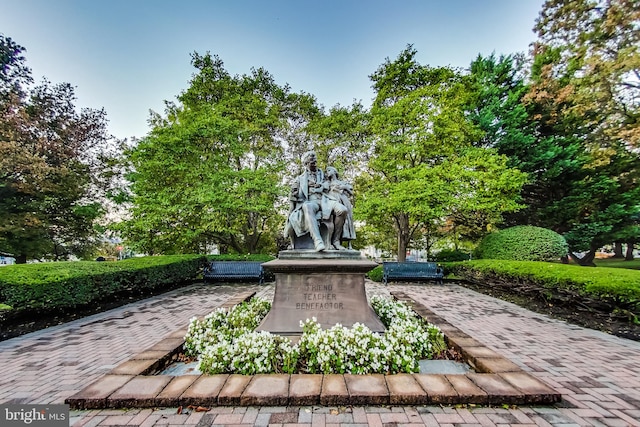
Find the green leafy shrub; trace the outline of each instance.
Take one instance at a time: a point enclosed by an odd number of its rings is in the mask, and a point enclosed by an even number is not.
[[[266,262],[275,259],[273,256],[266,254],[221,254],[219,255],[207,255],[207,260],[210,261],[257,261]]]
[[[435,261],[440,262],[455,262],[468,260],[472,257],[469,253],[461,250],[456,250],[446,249],[441,251],[435,255]]]
[[[86,261],[12,265],[0,268],[0,304],[10,305],[15,311],[36,310],[56,310],[85,305],[122,292],[134,292],[147,289],[160,289],[176,283],[185,283],[195,279],[204,265],[206,257],[198,255],[176,255],[170,256],[131,258],[123,261],[104,262]]]
[[[382,282],[383,276],[383,267],[382,265],[378,265],[373,269],[368,272],[367,275],[370,280],[377,282]]]
[[[528,226],[515,226],[487,235],[480,243],[474,253],[475,258],[484,259],[495,259],[529,261],[555,261],[568,254],[568,247],[564,238],[554,231],[540,227]]]

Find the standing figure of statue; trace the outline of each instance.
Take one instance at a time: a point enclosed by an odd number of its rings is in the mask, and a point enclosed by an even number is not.
[[[325,201],[322,206],[323,210],[323,218],[328,218],[332,212],[337,218],[345,213],[343,222],[341,227],[335,222],[331,241],[334,247],[339,250],[345,249],[341,244],[342,241],[349,241],[349,249],[351,249],[351,241],[356,239],[351,198],[353,195],[353,189],[352,185],[344,181],[340,180],[337,170],[333,167],[327,167],[325,176],[327,181],[325,185],[329,189],[325,194]]]
[[[312,240],[315,251],[324,251],[330,243],[335,247],[335,243],[329,240],[325,242],[320,230],[320,222],[323,218],[322,204],[326,198],[325,194],[328,190],[328,185],[325,181],[325,176],[322,170],[317,167],[317,159],[315,151],[308,151],[301,157],[306,170],[292,182],[290,197],[291,207],[284,233],[291,239],[292,245],[296,250],[296,238],[308,233]],[[334,229],[338,228],[342,231],[347,213],[346,209],[334,213],[333,227],[326,232],[332,237]]]

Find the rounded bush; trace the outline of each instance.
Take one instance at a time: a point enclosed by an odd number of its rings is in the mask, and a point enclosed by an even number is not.
[[[564,237],[551,230],[533,226],[515,226],[487,235],[480,243],[474,253],[475,258],[527,261],[555,261],[568,254],[568,246]]]

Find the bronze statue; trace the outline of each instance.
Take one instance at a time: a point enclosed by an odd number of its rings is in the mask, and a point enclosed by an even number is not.
[[[353,220],[352,204],[350,198],[353,197],[353,188],[351,184],[340,180],[337,170],[333,167],[327,167],[325,176],[328,186],[328,191],[325,195],[327,201],[323,205],[323,218],[328,218],[332,211],[337,216],[343,212],[347,212],[342,227],[336,226],[331,240],[335,249],[344,249],[341,244],[341,241],[349,241],[349,249],[351,249],[351,241],[355,239],[355,228]],[[328,213],[324,210],[331,210]]]
[[[307,248],[300,238],[308,234],[316,251],[323,251],[327,249],[345,250],[341,243],[344,234],[345,224],[350,217],[350,230],[352,230],[352,219],[350,203],[347,207],[344,203],[345,192],[352,195],[352,190],[349,185],[339,180],[335,168],[329,168],[331,175],[326,177],[324,172],[317,167],[317,159],[315,151],[308,151],[301,157],[306,170],[294,180],[291,187],[290,200],[291,204],[290,211],[285,228],[285,235],[289,237],[294,249],[303,249]],[[348,236],[355,237],[355,233],[348,232]]]

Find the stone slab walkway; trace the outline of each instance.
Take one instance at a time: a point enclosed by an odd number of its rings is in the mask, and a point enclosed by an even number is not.
[[[551,319],[453,284],[438,285],[392,285],[387,287],[368,282],[367,293],[402,292],[423,304],[436,314],[562,393],[564,400],[555,406],[510,407],[398,406],[219,407],[204,411],[185,407],[180,415],[177,408],[149,409],[72,411],[71,426],[137,425],[141,426],[170,425],[204,426],[219,425],[316,425],[518,426],[640,426],[640,343],[618,338]],[[0,361],[3,371],[0,381],[0,403],[60,403],[135,354],[147,348],[197,315],[204,315],[237,293],[251,290],[269,299],[273,294],[273,286],[239,285],[195,285],[182,290],[172,292],[93,316],[0,343]]]

